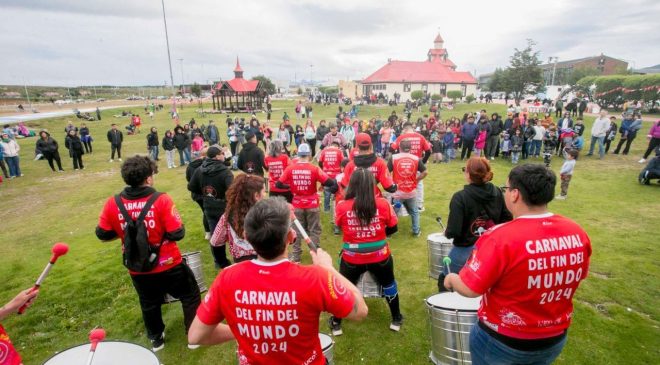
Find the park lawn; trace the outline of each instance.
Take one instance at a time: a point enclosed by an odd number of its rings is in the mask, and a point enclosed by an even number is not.
[[[86,341],[89,331],[96,326],[105,327],[109,339],[121,339],[149,346],[145,334],[137,297],[121,261],[119,242],[102,243],[93,235],[99,214],[106,199],[123,188],[118,162],[109,163],[109,146],[104,136],[111,123],[128,124],[128,118],[112,118],[117,111],[103,111],[103,121],[87,123],[95,139],[93,155],[84,155],[85,171],[74,171],[64,145],[63,130],[66,118],[29,123],[38,129],[46,127],[59,142],[66,173],[51,173],[45,161],[32,161],[35,139],[21,140],[21,164],[25,177],[2,183],[0,190],[2,204],[0,244],[0,302],[6,303],[18,290],[31,286],[47,261],[52,243],[66,241],[71,247],[69,254],[59,260],[34,306],[25,315],[9,317],[4,324],[27,365],[40,364],[56,352]],[[590,274],[575,295],[575,315],[567,346],[557,362],[561,364],[651,364],[660,359],[660,303],[657,222],[660,217],[660,186],[641,186],[636,181],[641,166],[637,161],[647,144],[644,136],[651,123],[646,123],[629,156],[607,156],[603,161],[587,157],[579,158],[567,201],[552,201],[549,210],[572,218],[584,227],[592,239],[593,251]],[[447,164],[428,164],[430,174],[426,181],[426,211],[422,213],[422,236],[416,239],[410,234],[410,218],[401,218],[399,232],[390,239],[405,322],[400,334],[389,331],[389,311],[384,300],[368,299],[369,317],[361,323],[344,322],[344,336],[335,339],[334,357],[337,364],[427,364],[430,346],[429,329],[424,299],[437,292],[435,281],[428,278],[426,235],[440,230],[434,220],[437,215],[447,217],[449,200],[464,184],[460,161]],[[202,251],[207,287],[215,276],[208,244],[204,239],[199,207],[191,199],[186,187],[184,168],[167,169],[161,150],[161,170],[155,180],[156,188],[172,195],[186,225],[187,235],[179,244],[183,252]],[[190,350],[186,348],[180,307],[177,303],[162,307],[167,334],[166,348],[157,354],[163,364],[235,364],[235,344]],[[145,116],[142,134],[125,137],[124,156],[146,152],[146,134],[149,127],[157,126],[161,137],[175,125],[163,110],[151,121]],[[323,213],[322,246],[334,255],[340,251],[340,237],[331,235],[330,216]],[[224,115],[198,117],[193,106],[187,106],[181,112],[184,122],[193,117],[205,125],[210,117],[215,120],[226,143]],[[504,114],[504,105],[458,105],[454,111],[442,111],[443,118],[481,109]],[[512,163],[501,160],[494,161],[494,184],[503,186]],[[379,114],[385,118],[394,108],[401,116],[403,107],[361,107],[361,118],[368,118]],[[284,111],[295,118],[292,101],[275,101],[273,119],[279,122]],[[314,120],[334,118],[338,106],[314,106]],[[320,331],[328,334],[326,314],[320,319]],[[551,167],[557,172],[563,161],[555,156]],[[592,117],[586,117],[587,149]]]

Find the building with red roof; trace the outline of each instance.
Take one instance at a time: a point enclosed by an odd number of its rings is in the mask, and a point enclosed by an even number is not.
[[[234,78],[228,81],[218,82],[213,89],[213,109],[236,112],[239,111],[252,111],[262,109],[263,101],[265,94],[261,88],[261,82],[258,80],[247,80],[243,78],[243,71],[237,56],[236,65],[234,71]]]
[[[444,41],[439,33],[434,40],[434,45],[427,53],[427,59],[423,61],[405,61],[389,60],[386,64],[366,78],[362,80],[363,94],[368,95],[387,95],[391,100],[395,94],[400,95],[400,100],[412,99],[409,95],[416,90],[421,90],[429,95],[436,94],[446,97],[448,91],[455,90],[460,90],[464,96],[476,93],[477,79],[469,72],[456,71],[457,66],[449,59],[448,51],[444,46]]]

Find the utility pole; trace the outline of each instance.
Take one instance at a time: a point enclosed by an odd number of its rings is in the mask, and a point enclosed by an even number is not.
[[[551,80],[551,85],[555,85],[555,81],[556,69],[557,65],[558,57],[551,57],[553,56],[549,57],[549,62],[553,62],[552,61],[554,58],[554,63],[553,68]]]
[[[178,60],[180,63],[181,72],[182,84],[182,96],[184,96],[185,90],[185,83],[184,78],[183,63],[184,59],[182,58],[178,59]]]
[[[30,111],[33,111],[32,104],[30,99],[28,90],[26,84],[26,82],[24,82],[24,86],[26,94],[27,100],[29,104]]]
[[[176,96],[174,86],[173,75],[172,70],[170,50],[166,19],[164,0],[161,0],[163,12],[164,25],[165,31],[167,49],[169,68],[171,83],[171,89],[173,102],[172,107],[172,112],[176,112]]]

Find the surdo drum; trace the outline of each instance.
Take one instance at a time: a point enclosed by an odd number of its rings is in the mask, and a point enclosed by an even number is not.
[[[457,365],[472,364],[469,350],[469,334],[472,327],[477,322],[477,311],[480,305],[481,297],[475,298],[468,298],[454,292],[447,292],[434,295],[426,299],[426,305],[429,318],[431,337],[431,350],[429,356],[431,361],[437,365]]]
[[[453,246],[453,239],[449,239],[442,233],[434,233],[427,236],[428,249],[429,271],[429,277],[436,280],[443,271],[443,258],[448,256]]]
[[[356,286],[360,291],[364,298],[382,298],[383,294],[382,286],[378,283],[372,274],[368,271],[365,271],[360,277]]]
[[[100,343],[96,349],[93,361],[93,365],[159,365],[160,363],[155,354],[150,350],[139,345],[127,342],[117,341],[104,341]],[[70,365],[85,364],[89,354],[91,345],[87,343],[63,351],[53,356],[44,363],[44,365]]]
[[[327,365],[334,365],[333,354],[334,346],[334,342],[331,336],[319,332],[318,338],[319,337],[320,344],[323,354],[327,361]],[[240,355],[237,351],[237,356],[238,364],[242,363],[241,362]]]
[[[189,267],[194,275],[196,281],[198,286],[201,293],[207,290],[207,288],[204,280],[202,264],[202,257],[200,251],[193,252],[182,254],[182,259],[183,263]],[[174,302],[180,300],[177,298],[175,298],[169,294],[165,294],[164,303],[169,303]]]

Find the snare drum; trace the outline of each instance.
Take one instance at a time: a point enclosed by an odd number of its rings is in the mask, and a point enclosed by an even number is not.
[[[190,268],[194,276],[200,291],[200,293],[207,290],[205,283],[203,273],[202,260],[201,251],[195,251],[197,252],[186,253],[182,255],[182,262]],[[180,299],[176,298],[167,293],[164,298],[164,303],[169,303],[174,302]]]
[[[325,357],[328,365],[334,365],[333,356],[334,342],[330,336],[322,333],[319,333],[319,338],[322,350]]]
[[[449,239],[442,233],[434,233],[427,236],[428,249],[429,277],[436,280],[443,271],[443,265],[442,261],[444,257],[448,256],[453,246],[453,239]]]
[[[98,344],[93,360],[93,365],[161,365],[155,354],[150,350],[139,345],[127,342],[117,341],[103,341]],[[44,362],[44,365],[70,365],[85,364],[89,355],[91,344],[83,344],[78,346],[67,349],[53,356]]]
[[[356,286],[362,294],[364,298],[381,298],[383,295],[382,287],[368,270],[361,275],[359,280]]]
[[[446,292],[434,295],[426,299],[426,303],[430,326],[431,338],[431,350],[429,356],[431,361],[437,365],[455,365],[472,364],[469,350],[469,334],[472,327],[477,322],[477,313],[482,298],[468,298],[454,292]]]

